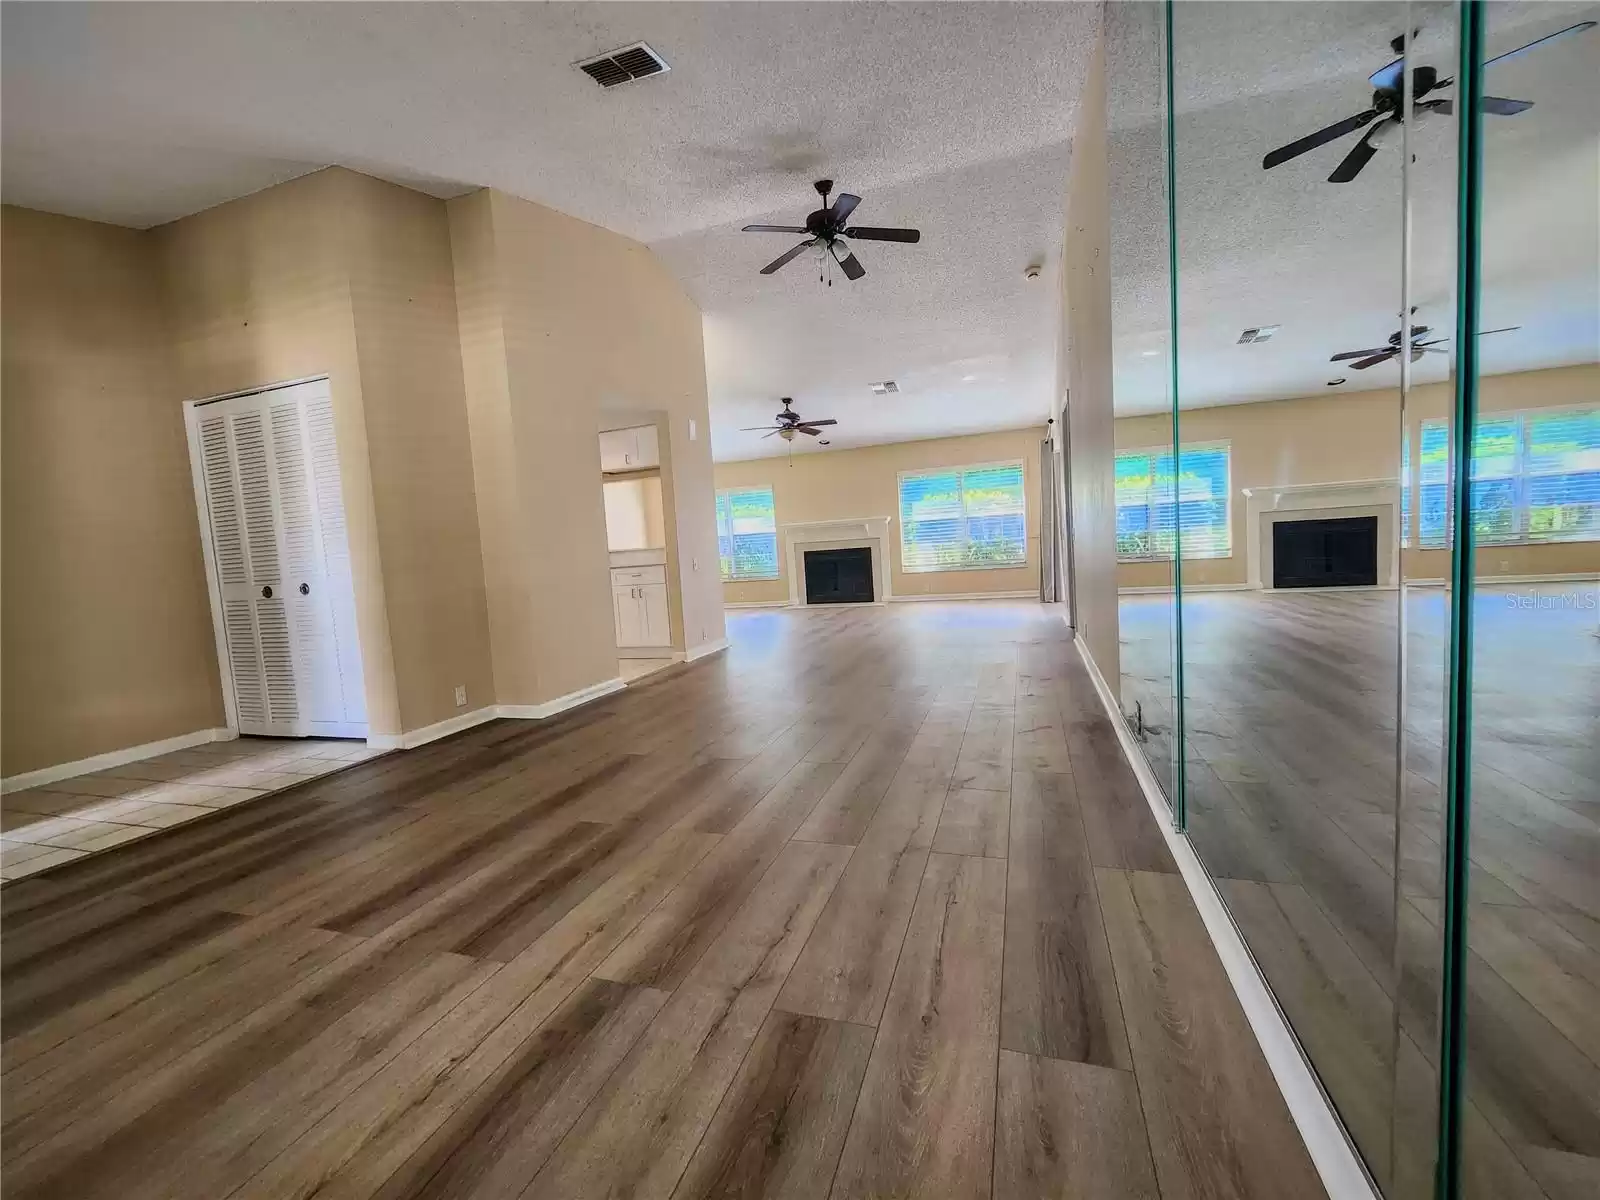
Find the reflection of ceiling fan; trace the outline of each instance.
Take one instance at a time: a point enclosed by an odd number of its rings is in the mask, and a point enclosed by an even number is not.
[[[1397,359],[1401,353],[1402,331],[1398,330],[1389,335],[1388,346],[1348,351],[1331,356],[1330,362],[1358,361],[1351,362],[1352,369],[1363,370],[1382,363]],[[1419,341],[1432,331],[1430,326],[1414,325],[1410,329],[1412,342],[1411,361],[1416,362],[1426,353],[1448,353],[1440,347],[1450,339],[1444,337],[1428,341]],[[1483,331],[1479,336],[1518,330],[1520,325]]]
[[[1374,89],[1370,108],[1270,152],[1262,160],[1263,169],[1269,169],[1365,126],[1373,125],[1327,178],[1330,183],[1352,182],[1375,154],[1378,147],[1396,141],[1405,118],[1402,113],[1405,58],[1398,58],[1368,77]],[[1423,99],[1428,95],[1452,85],[1453,79],[1440,79],[1435,67],[1417,66],[1412,72],[1413,118],[1433,113],[1448,115],[1454,110],[1450,98]],[[1486,61],[1485,66],[1508,60],[1565,35],[1593,28],[1596,22],[1586,21],[1556,32]],[[1480,100],[1483,113],[1511,117],[1533,106],[1531,102],[1484,95]],[[1404,50],[1404,36],[1390,43],[1397,54]]]
[[[920,231],[914,229],[846,226],[847,220],[862,199],[858,196],[843,192],[829,205],[828,198],[833,186],[832,180],[820,180],[813,185],[822,198],[823,208],[809,214],[803,227],[756,224],[745,226],[743,231],[806,234],[807,238],[762,269],[761,274],[772,274],[809,248],[816,247],[820,255],[827,256],[841,268],[848,279],[858,281],[866,272],[848,246],[838,239],[845,237],[862,240],[913,243],[920,242]]]
[[[777,424],[773,426],[747,427],[741,430],[747,432],[768,430],[764,437],[780,436],[786,441],[792,441],[797,431],[817,438],[821,427],[834,425],[838,422],[833,419],[804,420],[791,409],[792,398],[782,398],[783,409],[776,415]]]

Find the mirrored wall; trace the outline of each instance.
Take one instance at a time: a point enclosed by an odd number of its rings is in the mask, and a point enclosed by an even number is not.
[[[1124,713],[1183,830],[1209,873],[1378,1190],[1387,1197],[1595,1197],[1600,1189],[1600,151],[1600,4],[1394,2],[1126,4],[1108,12],[1121,687]]]

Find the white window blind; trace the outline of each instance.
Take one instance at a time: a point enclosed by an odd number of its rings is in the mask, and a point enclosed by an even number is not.
[[[1115,456],[1115,495],[1117,526],[1117,554],[1120,561],[1172,558],[1176,532],[1180,532],[1184,559],[1220,558],[1231,556],[1231,456],[1228,442],[1182,445],[1175,471],[1172,451],[1166,447],[1120,451]]]
[[[1600,408],[1529,411],[1481,417],[1475,430],[1469,470],[1475,539],[1482,544],[1535,544],[1566,541],[1600,540]],[[1450,514],[1451,447],[1448,421],[1439,418],[1422,422],[1419,474],[1419,545],[1428,548],[1447,548],[1453,523]]]
[[[1020,461],[905,473],[899,475],[899,491],[902,569],[917,572],[1023,565],[1027,559],[1023,465]]]
[[[770,487],[720,490],[715,494],[721,577],[725,581],[752,580],[770,580],[779,578],[777,540],[773,492]]]

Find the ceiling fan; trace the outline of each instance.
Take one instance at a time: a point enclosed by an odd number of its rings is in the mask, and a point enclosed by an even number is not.
[[[745,232],[769,232],[807,235],[806,239],[761,269],[762,274],[771,275],[809,248],[816,247],[820,255],[837,264],[849,280],[859,280],[866,272],[847,244],[839,240],[845,237],[862,240],[910,243],[920,242],[920,231],[915,229],[847,226],[846,222],[862,199],[850,193],[839,193],[830,206],[828,198],[833,188],[833,180],[819,180],[813,186],[822,198],[823,207],[809,214],[803,227],[755,224],[742,227]]]
[[[1263,169],[1269,169],[1366,126],[1372,126],[1327,178],[1330,183],[1346,183],[1355,179],[1381,146],[1396,140],[1406,116],[1402,113],[1405,60],[1402,56],[1389,63],[1368,77],[1374,89],[1370,108],[1269,152],[1262,160]],[[1434,114],[1449,115],[1453,110],[1453,101],[1447,97],[1423,98],[1454,83],[1450,78],[1440,79],[1434,67],[1417,66],[1412,71],[1413,118]],[[1564,36],[1594,27],[1595,21],[1585,21],[1558,31],[1486,61],[1486,66],[1510,59]],[[1485,95],[1480,100],[1482,112],[1499,116],[1512,116],[1532,108],[1532,102]],[[1405,40],[1403,35],[1390,42],[1396,54],[1404,51]]]
[[[740,431],[749,432],[767,430],[765,437],[780,436],[786,441],[792,441],[797,431],[813,437],[819,436],[820,427],[837,425],[836,419],[805,420],[792,410],[793,399],[786,397],[782,399],[783,408],[776,416],[776,426],[746,427]]]
[[[1379,364],[1397,359],[1401,353],[1402,331],[1398,330],[1391,334],[1385,347],[1361,349],[1336,354],[1330,358],[1329,362],[1340,362],[1360,360],[1351,362],[1352,369],[1363,370]],[[1411,351],[1411,362],[1417,362],[1426,353],[1447,353],[1441,346],[1449,338],[1443,337],[1429,341],[1418,341],[1432,331],[1430,326],[1413,324],[1410,329],[1412,342]],[[1518,330],[1521,326],[1514,326],[1482,331],[1479,336]]]

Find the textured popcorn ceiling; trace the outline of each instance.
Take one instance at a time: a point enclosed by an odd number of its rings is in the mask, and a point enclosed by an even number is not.
[[[1052,391],[1061,209],[1073,117],[1099,12],[1093,4],[6,4],[0,8],[5,201],[138,227],[161,223],[334,162],[444,196],[493,185],[653,244],[704,309],[716,457],[789,452],[736,427],[766,422],[787,394],[804,415],[838,417],[835,447],[1040,423]],[[1212,403],[1321,391],[1333,351],[1380,343],[1397,324],[1398,157],[1390,152],[1344,189],[1321,182],[1343,151],[1333,146],[1264,174],[1263,151],[1366,105],[1366,74],[1383,63],[1403,19],[1399,3],[1180,4],[1177,10],[1184,393],[1191,403]],[[1596,336],[1596,95],[1600,34],[1588,34],[1495,70],[1494,91],[1538,101],[1531,113],[1490,126],[1489,319],[1531,328],[1484,343],[1491,371],[1593,359]],[[1114,244],[1119,395],[1132,413],[1164,403],[1164,332],[1165,215],[1160,164],[1159,44],[1112,42],[1114,200],[1123,219]],[[808,258],[764,278],[758,268],[791,244],[781,235],[740,234],[744,222],[798,223],[815,202],[809,182],[824,174],[865,197],[861,222],[920,226],[923,245],[858,244],[865,280],[820,287]],[[1447,236],[1454,175],[1452,127],[1418,130],[1419,320],[1442,322],[1453,268]],[[569,64],[643,39],[671,62],[672,73],[604,92]],[[1501,49],[1581,18],[1593,4],[1494,5],[1490,48]],[[1437,65],[1452,60],[1443,6],[1418,4]],[[1243,326],[1281,322],[1277,339],[1260,347],[1233,346]],[[1159,5],[1117,5],[1111,23],[1159,19]],[[1351,387],[1393,385],[1397,367],[1352,374]],[[891,377],[899,395],[875,398],[866,385]],[[1046,262],[1043,279],[1023,279],[1032,260]]]
[[[1382,345],[1400,323],[1401,161],[1398,149],[1381,150],[1353,184],[1329,185],[1326,177],[1358,138],[1354,134],[1266,172],[1259,165],[1264,152],[1367,107],[1371,90],[1365,76],[1391,59],[1386,42],[1403,28],[1402,4],[1180,4],[1175,12],[1176,186],[1178,205],[1179,385],[1185,408],[1326,392],[1328,380],[1344,376],[1342,391],[1397,387],[1400,369],[1394,362],[1360,372],[1326,361],[1335,352]],[[1498,373],[1596,361],[1600,351],[1600,34],[1597,28],[1488,69],[1486,92],[1534,101],[1536,107],[1514,118],[1485,118],[1484,328],[1524,326],[1481,342],[1483,370]],[[1167,243],[1159,98],[1159,11],[1153,6],[1118,9],[1108,21],[1112,47],[1115,375],[1119,414],[1159,411],[1169,403]],[[1438,118],[1413,126],[1414,321],[1437,328],[1430,337],[1454,335],[1456,125]],[[1593,3],[1491,4],[1488,33],[1491,56],[1600,13]],[[1420,29],[1415,59],[1455,75],[1453,5],[1412,4]],[[1453,359],[1428,355],[1414,371],[1418,383],[1448,379]],[[1237,346],[1240,330],[1267,323],[1283,326],[1268,344]]]

